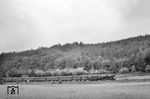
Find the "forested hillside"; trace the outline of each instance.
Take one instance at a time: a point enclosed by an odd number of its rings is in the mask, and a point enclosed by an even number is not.
[[[146,72],[150,71],[150,66],[149,68],[150,60],[150,35],[143,35],[145,36],[140,36],[111,42],[94,44],[83,44],[82,42],[78,43],[79,42],[69,43],[64,45],[58,44],[48,48],[46,47],[41,47],[35,50],[29,50],[21,52],[17,52],[1,53],[0,58],[0,75],[5,76],[20,76],[25,74],[31,76],[41,76],[62,75],[76,74],[91,73],[100,73],[111,72],[115,73],[122,72],[120,73],[127,72],[133,72],[137,71]]]

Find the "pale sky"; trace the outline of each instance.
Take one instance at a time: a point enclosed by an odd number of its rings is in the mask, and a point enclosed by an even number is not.
[[[20,51],[30,49],[35,49],[39,47],[39,46],[48,47],[58,43],[64,44],[65,43],[71,43],[75,41],[87,43],[98,43],[110,41],[119,40],[124,38],[133,37],[139,35],[150,34],[150,0],[0,0],[0,52],[15,51]]]

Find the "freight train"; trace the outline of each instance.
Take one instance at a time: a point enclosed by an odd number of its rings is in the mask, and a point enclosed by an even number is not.
[[[87,80],[91,81],[106,80],[115,80],[115,75],[113,74],[102,74],[100,75],[87,75],[73,76],[57,76],[43,77],[8,77],[3,79],[3,82],[43,82],[48,81],[52,82],[56,81],[55,82],[59,81],[63,82],[64,81],[87,81]]]

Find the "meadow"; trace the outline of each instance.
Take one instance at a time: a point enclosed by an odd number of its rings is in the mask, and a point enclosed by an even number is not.
[[[20,94],[18,95],[9,95],[6,93],[7,91],[6,89],[8,85],[7,84],[3,85],[0,85],[0,99],[150,99],[150,93],[149,95],[150,89],[150,82],[139,82],[121,83],[117,83],[109,82],[111,83],[107,83],[85,84],[34,84],[28,85],[22,84],[17,85],[20,89]]]

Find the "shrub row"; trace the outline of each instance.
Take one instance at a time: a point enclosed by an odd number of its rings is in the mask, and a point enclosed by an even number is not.
[[[41,77],[56,76],[64,76],[79,75],[92,74],[96,74],[101,73],[102,74],[107,72],[105,69],[93,70],[88,71],[88,72],[81,67],[76,69],[70,68],[66,69],[62,69],[48,70],[47,71],[36,69],[37,70],[33,69],[35,70],[30,70],[29,72],[29,70],[26,72],[19,72],[21,71],[17,72],[14,72],[10,74],[9,73],[9,77],[23,77],[21,76],[26,75],[30,77]]]

